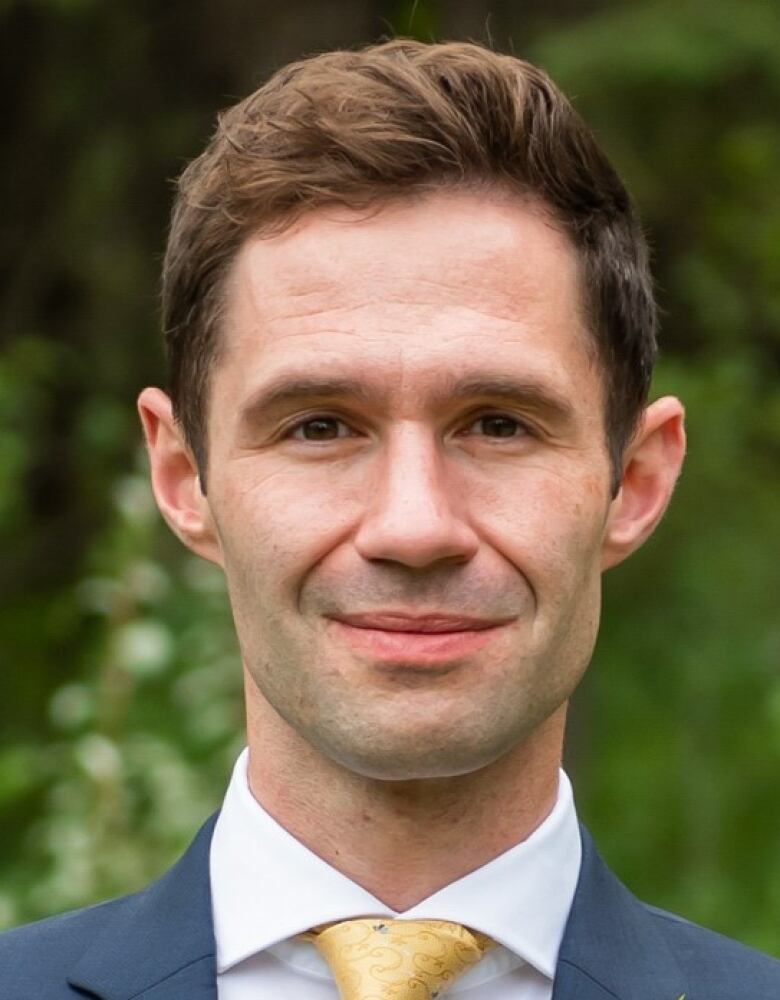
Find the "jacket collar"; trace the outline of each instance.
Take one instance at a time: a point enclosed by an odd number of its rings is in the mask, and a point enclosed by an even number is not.
[[[559,954],[552,1000],[681,1000],[695,1000],[682,971],[659,928],[658,919],[625,888],[611,872],[598,854],[588,833],[582,829],[583,855],[579,882]]]
[[[209,878],[209,851],[215,815],[202,828],[187,852],[173,868],[148,888],[118,904],[102,932],[78,963],[68,981],[71,985],[106,1000],[216,1000],[216,967]],[[556,970],[553,1000],[681,1000],[696,1000],[651,913],[631,895],[602,862],[587,832],[582,830],[583,851],[581,871]]]
[[[105,927],[79,961],[68,980],[71,985],[106,1000],[216,1000],[215,945],[213,931],[209,877],[209,848],[216,816],[212,816],[201,829],[185,855],[161,878],[146,889],[120,902],[108,917]]]

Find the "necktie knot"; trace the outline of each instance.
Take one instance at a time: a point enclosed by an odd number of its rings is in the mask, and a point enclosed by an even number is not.
[[[456,979],[479,960],[494,943],[490,938],[456,923],[434,920],[385,920],[377,918],[350,920],[316,929],[305,936],[314,943],[329,965],[339,990],[341,1000],[432,1000],[441,996]]]

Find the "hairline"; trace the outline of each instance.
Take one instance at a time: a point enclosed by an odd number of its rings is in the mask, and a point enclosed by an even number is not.
[[[438,194],[480,193],[499,202],[521,204],[535,208],[545,217],[546,222],[566,237],[575,256],[579,287],[580,318],[588,335],[585,345],[590,362],[598,367],[602,393],[601,403],[604,440],[612,469],[612,488],[615,493],[619,483],[619,456],[615,455],[608,421],[610,400],[610,370],[599,335],[593,302],[588,292],[585,247],[578,245],[561,213],[537,192],[518,184],[503,182],[500,178],[478,177],[461,179],[447,178],[428,179],[405,192],[377,192],[375,196],[351,205],[347,199],[328,199],[316,204],[297,207],[294,211],[272,215],[255,226],[248,226],[241,239],[226,259],[210,291],[215,302],[208,308],[208,359],[197,387],[198,428],[182,428],[188,445],[197,464],[202,490],[206,493],[208,473],[208,428],[211,389],[214,371],[223,354],[226,336],[225,323],[230,306],[229,291],[237,260],[244,248],[253,239],[267,239],[294,232],[297,226],[319,211],[340,206],[361,216],[361,221],[372,218],[388,207],[418,203]],[[639,422],[640,410],[623,443],[623,450]],[[192,430],[196,431],[198,440],[193,440]],[[184,410],[180,400],[177,410]]]

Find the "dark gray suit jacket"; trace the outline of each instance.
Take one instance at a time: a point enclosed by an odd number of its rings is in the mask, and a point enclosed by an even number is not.
[[[0,934],[0,1000],[76,1000],[83,997],[104,1000],[216,1000],[214,941],[211,913],[208,857],[214,817],[205,824],[184,857],[158,881],[136,894]],[[638,902],[611,873],[583,830],[583,865],[556,972],[553,1000],[681,1000],[780,1000],[780,963],[721,936]]]

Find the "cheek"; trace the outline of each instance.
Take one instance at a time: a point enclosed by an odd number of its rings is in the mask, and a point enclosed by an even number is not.
[[[600,567],[600,552],[607,507],[603,486],[595,477],[564,478],[541,472],[534,476],[526,475],[507,488],[485,491],[480,506],[479,529],[490,545],[525,575],[535,590],[552,589],[552,597],[564,595],[582,584]]]
[[[211,503],[224,558],[226,576],[234,587],[268,591],[284,589],[286,584],[293,585],[337,544],[350,529],[358,512],[358,497],[366,493],[332,470],[327,474],[324,465],[306,468],[263,471],[249,467],[230,479],[224,478]]]

